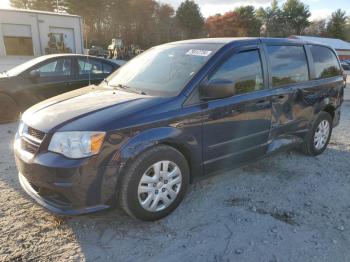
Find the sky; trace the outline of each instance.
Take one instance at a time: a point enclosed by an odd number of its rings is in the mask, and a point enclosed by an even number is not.
[[[202,12],[205,17],[219,13],[224,13],[233,9],[238,6],[245,5],[252,5],[256,7],[260,7],[261,6],[265,7],[270,6],[271,0],[194,0],[200,7]],[[328,18],[333,11],[340,8],[348,12],[347,13],[350,17],[350,0],[300,0],[309,5],[312,14],[311,19],[312,20],[324,18]],[[166,3],[170,4],[176,8],[183,0],[158,0],[159,2]],[[9,8],[9,0],[0,0],[0,8]],[[286,0],[280,0],[280,3],[282,3]]]

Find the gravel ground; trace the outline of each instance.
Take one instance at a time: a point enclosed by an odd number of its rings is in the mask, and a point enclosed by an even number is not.
[[[348,87],[347,100],[343,106],[341,125],[335,129],[328,149],[318,157],[307,157],[295,151],[282,153],[202,181],[191,186],[185,200],[174,213],[161,221],[149,223],[132,220],[120,211],[111,210],[91,215],[61,218],[53,215],[31,201],[20,188],[11,146],[17,123],[0,126],[0,261],[169,261],[346,261],[350,261],[350,134],[350,91]]]

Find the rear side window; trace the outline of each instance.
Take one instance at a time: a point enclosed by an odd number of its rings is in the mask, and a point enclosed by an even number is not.
[[[105,74],[109,74],[113,72],[113,67],[110,65],[106,63],[103,63],[103,73]]]
[[[80,58],[78,59],[79,71],[79,75],[88,75],[89,73],[93,75],[96,75],[103,74],[103,64],[101,61],[93,59]]]
[[[271,69],[272,81],[272,87],[278,87],[290,84],[304,82],[309,80],[308,67],[307,60],[304,48],[301,46],[284,46],[267,46],[267,51]]]
[[[310,46],[310,49],[314,63],[316,79],[327,78],[341,75],[341,70],[337,59],[335,55],[329,48],[321,46]]]
[[[263,89],[263,76],[260,55],[258,50],[253,50],[251,51],[247,51],[240,53],[234,55],[225,61],[216,71],[210,78],[210,80],[222,79],[223,80],[229,80],[235,83],[235,94],[242,94],[251,92]]]

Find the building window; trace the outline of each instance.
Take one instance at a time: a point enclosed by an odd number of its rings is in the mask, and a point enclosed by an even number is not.
[[[33,50],[33,45],[32,38],[30,37],[13,37],[5,36],[4,38],[4,42],[6,51],[6,55],[11,56],[32,56],[34,55]]]

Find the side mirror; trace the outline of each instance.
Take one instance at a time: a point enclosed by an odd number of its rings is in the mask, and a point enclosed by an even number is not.
[[[40,77],[40,72],[36,70],[32,70],[29,75],[30,75],[30,78],[34,80]]]
[[[200,97],[203,100],[207,100],[224,98],[233,96],[235,93],[235,86],[234,82],[224,79],[215,79],[201,85],[199,89]]]

